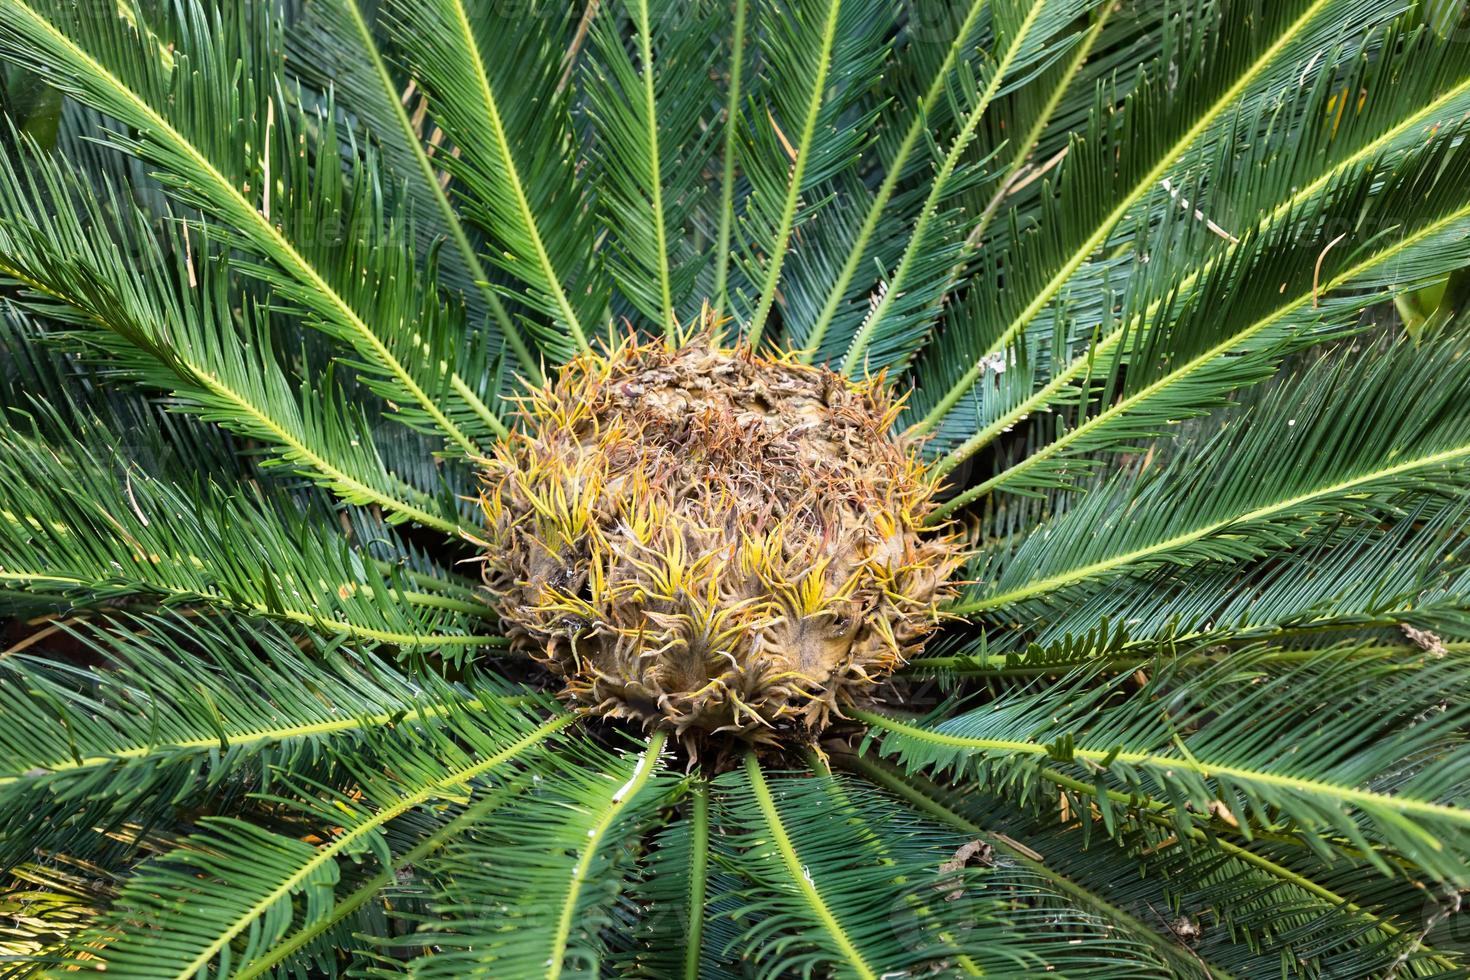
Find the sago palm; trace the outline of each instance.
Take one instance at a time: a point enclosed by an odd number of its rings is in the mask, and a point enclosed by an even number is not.
[[[531,976],[1409,977],[1460,973],[1470,860],[1470,336],[1457,312],[1470,259],[1470,53],[1458,4],[1386,0],[406,0],[0,0],[9,120],[1,177],[0,585],[10,623],[0,669],[0,974],[105,970],[108,977]]]

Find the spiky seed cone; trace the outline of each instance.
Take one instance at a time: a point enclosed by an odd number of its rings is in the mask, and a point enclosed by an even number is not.
[[[564,678],[564,697],[596,712],[671,728],[696,752],[720,744],[809,739],[915,651],[934,624],[960,556],[952,536],[922,531],[933,488],[912,448],[889,434],[898,409],[879,378],[853,384],[828,370],[716,346],[708,330],[677,350],[629,341],[609,353],[585,353],[567,364],[553,383],[522,401],[523,431],[487,464],[483,494],[489,531],[484,573],[512,641]]]

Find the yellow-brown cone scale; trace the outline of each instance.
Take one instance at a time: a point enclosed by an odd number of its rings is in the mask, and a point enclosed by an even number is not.
[[[960,556],[953,536],[923,530],[934,489],[913,449],[890,433],[897,409],[881,378],[852,383],[828,370],[717,345],[710,330],[677,348],[629,341],[612,351],[583,353],[520,404],[521,431],[486,465],[483,502],[489,531],[484,574],[512,643],[564,679],[564,698],[597,713],[670,729],[697,753],[724,743],[808,742],[848,705],[863,702],[877,681],[907,660],[934,626]]]

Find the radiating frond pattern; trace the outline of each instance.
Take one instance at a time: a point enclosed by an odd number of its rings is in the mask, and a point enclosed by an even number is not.
[[[0,907],[0,978],[92,971],[120,977],[782,977],[1403,978],[1470,974],[1463,903],[1470,890],[1470,82],[1470,12],[1461,0],[107,0],[0,0]],[[926,503],[891,513],[797,478],[738,502],[708,472],[743,492],[792,461],[745,458],[816,443],[807,428],[755,440],[753,417],[845,419],[840,390],[870,391],[882,409],[862,463],[902,460],[902,492]],[[743,392],[718,419],[698,370],[660,401],[659,453],[639,452],[650,377],[601,369],[619,348],[682,365],[696,342],[807,388]],[[483,478],[521,465],[534,434],[556,429],[574,446],[624,446],[593,467],[534,468],[534,490],[508,510]],[[823,585],[834,543],[802,513],[862,511],[849,552],[902,540],[901,555],[857,589]],[[799,652],[816,644],[851,677],[819,710],[761,712],[763,692],[807,698]],[[723,705],[696,755],[672,723],[682,699]],[[948,585],[912,558],[938,541],[965,554]],[[883,610],[917,602],[938,628],[900,637]],[[535,422],[569,363],[589,392]],[[630,710],[591,703],[615,681]],[[617,675],[594,653],[617,634]]]

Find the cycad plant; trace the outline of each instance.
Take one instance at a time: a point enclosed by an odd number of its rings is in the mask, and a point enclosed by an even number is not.
[[[1,175],[0,592],[10,616],[0,674],[0,975],[104,970],[109,977],[544,976],[1408,977],[1459,974],[1470,863],[1470,342],[1458,310],[1470,257],[1470,53],[1458,4],[1376,0],[305,0],[0,0],[9,117]]]

